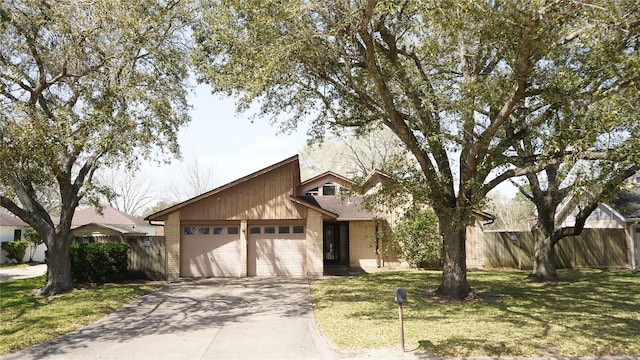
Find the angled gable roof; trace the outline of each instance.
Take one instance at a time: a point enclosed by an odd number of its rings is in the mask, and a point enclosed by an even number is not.
[[[381,183],[386,181],[390,181],[393,179],[389,175],[381,171],[376,169],[370,174],[362,184],[361,187],[361,191],[364,192],[368,191],[370,188],[374,187],[377,183]]]
[[[76,231],[88,229],[105,229],[113,231],[126,236],[144,236],[148,234],[145,232],[136,231],[135,229],[125,225],[109,224],[88,223],[77,227],[72,230]]]
[[[327,171],[325,172],[320,174],[306,180],[301,183],[300,186],[304,186],[306,185],[322,179],[323,178],[330,177],[332,176],[352,186],[356,184],[352,181],[352,180],[341,175],[333,172],[331,171]]]
[[[136,226],[147,225],[145,221],[120,211],[109,205],[103,205],[102,214],[101,214],[93,207],[89,207],[77,210],[74,214],[72,221],[72,226],[75,227],[92,223],[99,224],[104,224],[132,226]]]
[[[290,164],[294,164],[298,165],[299,160],[298,155],[296,155],[243,177],[192,198],[157,212],[146,217],[145,220],[156,221],[160,221],[165,220],[166,216],[187,206],[220,193],[224,191],[268,173],[282,167]],[[298,175],[298,179],[296,180],[298,184],[300,183],[299,174]]]
[[[6,212],[4,209],[0,210],[0,226],[24,227],[30,226],[28,224],[21,219],[11,213]]]

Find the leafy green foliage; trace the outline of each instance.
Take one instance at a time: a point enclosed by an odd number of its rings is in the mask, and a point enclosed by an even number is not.
[[[71,259],[71,267],[73,279],[79,282],[89,282],[102,284],[108,282],[116,282],[126,279],[128,272],[128,257],[129,245],[120,243],[91,243],[87,244],[75,244],[70,247]]]
[[[7,255],[9,259],[13,259],[19,263],[22,262],[26,252],[27,247],[29,246],[29,242],[25,240],[15,240],[11,241],[2,243],[1,248],[9,254]]]
[[[393,240],[390,245],[400,258],[408,262],[411,267],[425,267],[434,263],[439,264],[440,257],[442,249],[442,241],[441,236],[438,230],[438,221],[433,211],[429,209],[412,209],[405,214],[394,230],[392,236]]]
[[[31,246],[30,261],[33,261],[33,256],[34,256],[38,246],[44,243],[44,240],[40,235],[34,228],[30,227],[28,227],[27,229],[26,227],[24,234],[24,238],[29,242]]]
[[[71,221],[76,208],[82,202],[96,205],[101,194],[112,194],[111,190],[95,182],[94,176],[96,169],[124,164],[128,168],[136,168],[139,159],[165,158],[178,155],[177,131],[189,120],[187,99],[190,43],[184,33],[191,20],[190,1],[165,1],[145,0],[133,2],[102,0],[88,2],[78,1],[49,3],[35,0],[18,0],[2,3],[0,21],[0,167],[0,204],[34,227],[43,237],[49,250],[49,278],[45,292],[60,292],[70,290],[68,253]],[[52,221],[50,212],[52,207],[59,213],[59,221]]]
[[[314,1],[202,0],[207,10],[201,13],[193,32],[197,47],[194,57],[202,80],[211,84],[215,92],[239,96],[239,110],[248,110],[254,102],[261,104],[259,114],[280,122],[286,128],[296,126],[301,119],[311,119],[311,137],[321,139],[328,128],[352,127],[364,131],[381,125],[390,128],[416,160],[416,166],[408,172],[396,171],[395,187],[408,190],[408,198],[431,205],[439,219],[445,245],[443,290],[461,298],[469,293],[464,264],[464,226],[471,222],[473,207],[481,208],[486,194],[504,180],[540,170],[567,157],[579,158],[595,144],[603,145],[620,136],[635,134],[619,114],[631,115],[630,121],[636,121],[640,67],[637,1],[625,0],[589,3],[570,2],[472,1]],[[533,152],[522,157],[515,146],[529,138],[535,138]],[[567,148],[562,140],[568,138],[575,144]],[[603,129],[615,130],[601,136]],[[565,130],[551,133],[550,128]]]

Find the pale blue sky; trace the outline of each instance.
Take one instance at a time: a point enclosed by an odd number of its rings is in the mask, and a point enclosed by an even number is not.
[[[192,120],[188,125],[180,130],[178,136],[183,159],[164,166],[147,164],[142,167],[142,175],[151,180],[158,199],[168,197],[166,191],[170,184],[180,183],[185,166],[183,163],[193,162],[196,158],[200,167],[213,173],[211,188],[222,185],[278,162],[301,152],[306,144],[308,125],[302,122],[298,129],[290,134],[281,134],[277,125],[271,125],[268,119],[257,119],[252,123],[250,119],[252,112],[235,114],[235,102],[233,98],[225,98],[211,94],[209,86],[199,84],[190,98]],[[515,193],[515,188],[504,182],[497,190],[511,198]]]
[[[253,123],[249,120],[252,113],[235,114],[235,102],[233,98],[222,98],[217,95],[212,95],[208,86],[199,84],[190,99],[192,120],[188,125],[180,130],[178,136],[183,157],[182,161],[174,161],[170,166],[145,165],[142,170],[145,177],[151,177],[157,190],[162,191],[162,187],[172,181],[179,181],[181,168],[180,162],[193,161],[196,157],[200,167],[212,169],[214,174],[213,186],[222,185],[299,153],[306,144],[307,124],[302,124],[298,130],[289,135],[279,133],[277,125],[271,125],[268,119],[256,119]]]

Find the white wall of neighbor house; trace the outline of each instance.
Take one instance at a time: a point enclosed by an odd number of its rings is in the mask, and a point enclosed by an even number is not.
[[[30,243],[21,262],[27,262],[32,259],[35,262],[45,262],[45,257],[46,245],[41,244],[35,247]],[[19,230],[20,239],[24,241],[24,232],[27,227],[21,226],[0,226],[0,242],[8,242],[13,241],[16,235],[16,230]],[[0,249],[0,264],[5,264],[10,263],[15,261],[8,258],[6,251]]]

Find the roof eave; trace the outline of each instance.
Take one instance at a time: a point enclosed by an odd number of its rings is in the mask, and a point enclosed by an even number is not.
[[[290,200],[297,204],[301,205],[330,217],[336,219],[338,219],[339,215],[319,207],[302,200],[299,199],[293,196],[290,196]]]
[[[170,207],[147,216],[143,220],[150,221],[161,221],[166,220],[166,216],[186,206],[211,196],[257,177],[274,170],[282,166],[298,161],[298,155],[294,155],[294,156],[262,169],[226,184],[202,194],[174,205]]]

